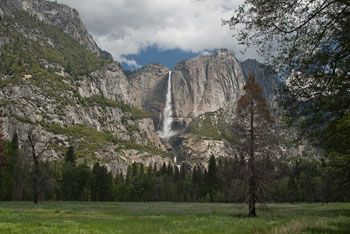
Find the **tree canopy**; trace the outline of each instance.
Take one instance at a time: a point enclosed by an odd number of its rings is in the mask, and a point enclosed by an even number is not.
[[[244,4],[239,6],[232,18],[223,22],[236,31],[234,35],[242,45],[256,47],[260,55],[266,58],[267,64],[272,65],[285,79],[292,98],[294,97],[298,100],[307,106],[298,110],[309,117],[319,117],[316,113],[329,113],[322,123],[329,121],[329,117],[341,117],[350,107],[350,1],[346,0],[246,0]]]

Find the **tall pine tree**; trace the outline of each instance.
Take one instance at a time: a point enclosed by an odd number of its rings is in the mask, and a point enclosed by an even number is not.
[[[257,156],[261,157],[266,156],[270,153],[266,151],[269,147],[269,139],[273,138],[271,125],[275,122],[271,115],[266,101],[262,95],[262,91],[255,79],[255,75],[249,74],[243,89],[244,89],[244,93],[237,102],[237,116],[238,128],[244,137],[241,143],[246,146],[244,154],[248,155],[248,195],[249,217],[256,217],[256,210],[255,205],[257,198],[258,187],[261,183],[257,168],[256,161]]]

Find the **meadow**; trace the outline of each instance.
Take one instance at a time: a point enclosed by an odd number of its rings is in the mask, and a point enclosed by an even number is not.
[[[245,204],[205,203],[171,203],[167,202],[147,203],[92,202],[40,202],[37,206],[30,202],[0,202],[0,233],[58,233],[62,234],[75,233],[350,233],[350,203],[339,203],[323,204],[319,203],[307,204],[258,204],[258,218],[247,218],[247,208]]]

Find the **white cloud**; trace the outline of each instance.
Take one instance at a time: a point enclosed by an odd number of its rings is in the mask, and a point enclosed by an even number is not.
[[[244,1],[242,0],[235,1],[229,0],[78,0],[58,0],[77,9],[88,30],[101,48],[110,52],[117,61],[124,62],[137,65],[135,61],[128,61],[124,56],[137,53],[149,46],[156,46],[162,50],[173,49],[180,49],[186,51],[202,53],[207,53],[204,51],[221,48],[226,48],[235,50],[238,57],[241,59],[245,57],[238,53],[239,49],[238,43],[232,37],[233,32],[229,30],[228,26],[221,26],[221,19],[229,19],[232,15],[236,7]],[[256,56],[254,52],[248,55]]]

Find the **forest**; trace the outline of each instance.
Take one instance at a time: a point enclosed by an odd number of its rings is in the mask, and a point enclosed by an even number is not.
[[[137,162],[129,165],[126,175],[120,174],[112,175],[105,166],[95,163],[92,168],[84,164],[77,165],[74,147],[70,146],[67,150],[64,160],[46,161],[39,161],[39,200],[76,201],[137,201],[141,202],[152,201],[195,202],[245,202],[247,198],[247,161],[243,158],[216,158],[212,156],[209,161],[208,171],[204,167],[195,166],[191,171],[186,165],[178,166],[171,164],[159,166],[155,163],[147,166]],[[256,161],[257,171],[263,171],[264,180],[257,180],[262,183],[259,187],[257,202],[321,202],[325,203],[332,202],[349,202],[348,182],[344,176],[339,176],[340,170],[337,170],[337,161],[331,162],[305,157],[272,160],[267,158]],[[7,201],[33,200],[33,190],[35,174],[34,168],[31,163],[18,148],[18,138],[16,134],[10,142],[2,141],[0,180],[0,199]]]

